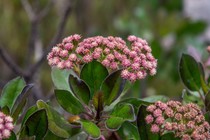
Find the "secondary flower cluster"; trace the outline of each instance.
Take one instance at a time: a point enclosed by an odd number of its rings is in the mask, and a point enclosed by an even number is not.
[[[2,112],[0,112],[0,140],[2,139],[6,139],[10,137],[11,133],[12,130],[14,129],[13,120],[11,117],[6,115]]]
[[[201,110],[200,109],[196,104],[191,103],[184,105],[177,101],[169,101],[165,103],[159,101],[154,104],[147,107],[147,111],[149,112],[145,119],[147,124],[151,124],[151,132],[156,133],[164,134],[166,132],[171,131],[175,133],[175,137],[179,137],[183,140],[205,140],[210,139],[210,132],[209,134],[210,127],[209,123],[206,121]]]
[[[142,79],[146,77],[147,73],[151,75],[156,75],[157,60],[153,56],[151,52],[152,50],[148,45],[146,41],[133,35],[128,37],[128,40],[131,44],[130,48],[127,46],[125,41],[119,37],[112,37],[114,36],[105,37],[99,36],[87,38],[80,42],[81,36],[76,34],[63,39],[62,43],[52,48],[52,51],[48,54],[47,58],[50,66],[56,66],[61,69],[73,69],[79,65],[90,62],[96,60],[102,63],[106,67],[112,70],[116,70],[121,68],[123,69],[121,75],[124,79],[127,79],[133,82],[138,79]]]

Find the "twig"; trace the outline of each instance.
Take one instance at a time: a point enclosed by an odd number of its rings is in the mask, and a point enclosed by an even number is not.
[[[36,16],[30,4],[27,0],[21,0],[21,2],[28,16],[28,17],[30,20],[31,21],[35,20]]]
[[[45,8],[39,13],[37,17],[39,21],[40,20],[43,19],[49,12],[50,8],[54,2],[54,0],[49,0],[49,1]]]
[[[67,20],[71,10],[71,2],[69,1],[66,6],[66,8],[62,17],[61,18],[60,23],[59,23],[57,31],[55,35],[45,51],[39,60],[33,65],[31,67],[29,71],[31,72],[31,76],[33,76],[37,71],[40,67],[43,62],[45,61],[46,57],[46,56],[50,50],[52,46],[56,45],[61,38],[65,28],[65,26],[67,22]]]
[[[26,74],[24,72],[13,60],[6,52],[3,48],[4,48],[0,43],[0,55],[2,59],[13,72],[18,75],[24,76]]]

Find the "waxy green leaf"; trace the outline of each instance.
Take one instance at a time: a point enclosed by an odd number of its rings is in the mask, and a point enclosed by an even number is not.
[[[69,85],[68,80],[69,76],[72,71],[70,70],[61,70],[55,67],[53,68],[52,69],[51,74],[52,80],[56,89],[59,89],[71,91]]]
[[[4,107],[5,106],[9,107],[10,110],[13,106],[19,94],[20,96],[21,92],[25,86],[25,82],[24,81],[21,77],[18,77],[14,79],[7,83],[3,89],[2,94],[1,92],[0,103],[0,107]]]
[[[69,81],[70,87],[75,96],[86,104],[88,104],[90,99],[90,92],[89,88],[86,83],[82,80],[73,76],[74,75],[70,75],[69,77]]]
[[[63,108],[68,112],[72,114],[76,114],[75,115],[82,113],[84,110],[83,106],[76,97],[73,96],[69,91],[65,90],[55,90],[55,95],[58,102],[62,107]]]
[[[47,115],[45,109],[40,109],[42,110],[39,110],[34,113],[26,120],[25,125],[25,126],[27,133],[28,136],[36,136],[36,140],[39,140],[43,138],[47,131],[48,127]]]
[[[25,106],[27,102],[27,97],[29,96],[29,92],[28,92],[33,86],[33,84],[29,84],[25,86],[21,93],[17,98],[14,104],[14,105],[11,110],[12,117],[14,121],[15,122],[18,118],[18,117],[22,112],[22,111]]]
[[[173,132],[168,132],[170,133],[167,133],[161,136],[160,139],[161,140],[180,140],[180,138],[176,137],[175,136]]]
[[[105,123],[107,128],[112,130],[113,131],[118,130],[125,121],[131,121],[129,122],[135,121],[135,116],[134,109],[132,105],[127,103],[123,103],[116,105],[116,106],[110,115],[110,116],[106,121]]]
[[[139,131],[138,133],[138,128],[133,124],[129,122],[124,122],[119,130],[117,131],[120,136],[121,139],[124,140],[129,140],[127,139],[132,140],[130,139],[135,140],[140,140]]]
[[[91,97],[92,98],[95,92],[98,92],[96,91],[100,90],[101,85],[104,80],[108,75],[109,74],[107,69],[99,62],[95,61],[92,61],[92,62],[85,64],[82,69],[80,74],[80,78],[86,82],[90,89]]]
[[[200,66],[192,56],[185,54],[183,54],[180,61],[179,68],[180,75],[183,82],[188,89],[192,91],[199,91],[201,87],[201,80],[203,77],[202,70],[201,72]]]
[[[126,83],[126,80],[121,77],[121,70],[117,70],[119,71],[116,71],[109,75],[102,84],[101,89],[101,90],[104,94],[104,99],[105,105],[109,105],[120,96],[123,90]]]
[[[40,109],[44,108],[46,110],[48,119],[48,129],[54,134],[59,137],[64,138],[68,138],[74,134],[76,133],[74,132],[79,132],[79,129],[77,128],[72,128],[72,127],[63,117],[62,118],[60,114],[51,107],[44,102],[40,100],[38,101],[37,102],[37,107]]]
[[[82,128],[91,138],[96,139],[100,138],[101,133],[100,130],[97,125],[90,121],[86,120],[80,120],[80,122],[82,126]]]

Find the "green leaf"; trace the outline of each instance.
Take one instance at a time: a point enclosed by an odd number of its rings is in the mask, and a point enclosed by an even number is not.
[[[201,87],[201,81],[202,73],[199,67],[199,65],[193,57],[189,55],[185,54],[183,54],[180,61],[179,68],[180,75],[183,82],[188,89],[192,91],[199,91]]]
[[[8,106],[3,106],[5,107],[1,108],[1,110],[4,114],[9,115],[10,115],[10,110]]]
[[[147,106],[151,104],[151,102],[144,101],[143,99],[135,98],[127,98],[129,99],[125,99],[119,102],[120,103],[127,103],[131,104],[134,108],[135,112],[135,114],[137,114],[140,106],[142,105],[146,105]]]
[[[110,118],[106,120],[106,126],[107,128],[113,130],[111,131],[115,131],[118,130],[125,121],[124,119],[120,117],[115,117],[114,116],[110,117]]]
[[[119,97],[108,106],[106,106],[104,107],[104,111],[109,112],[112,110],[113,110],[114,107],[118,104],[128,91],[131,87],[132,83],[130,81],[126,80],[126,82],[124,88]]]
[[[150,131],[150,127],[147,123],[146,125],[145,118],[147,114],[146,111],[146,106],[142,105],[139,110],[137,118],[137,124],[139,133],[141,140],[159,140],[159,136],[158,134],[154,134]]]
[[[19,106],[19,103],[20,105],[22,101],[26,100],[27,96],[28,97],[30,92],[27,92],[35,85],[31,84],[29,84],[25,86],[21,92],[20,96],[19,94],[15,102],[11,112],[14,113],[15,109]]]
[[[80,130],[77,128],[72,128],[72,127],[60,114],[44,102],[40,100],[38,101],[37,102],[37,107],[40,109],[44,108],[46,110],[48,119],[48,129],[54,134],[59,137],[64,138],[68,138],[74,134],[75,134],[75,130],[77,132]]]
[[[19,96],[17,98],[14,104],[14,106],[13,106],[11,111],[12,117],[14,121],[15,122],[18,118],[18,117],[21,113],[23,109],[27,102],[27,98],[29,94],[28,90],[30,90],[33,86],[33,84],[28,84],[30,85],[26,85]]]
[[[175,137],[174,133],[170,132],[171,133],[167,133],[161,136],[160,140],[180,140],[180,138],[176,137]]]
[[[83,131],[71,137],[70,140],[86,140],[88,137],[88,135]]]
[[[152,96],[141,99],[146,102],[153,103],[157,101],[167,102],[169,99],[168,97],[161,95],[154,95],[156,96]]]
[[[21,129],[25,123],[30,116],[38,110],[37,106],[33,106],[29,108],[26,113],[23,119],[21,125]]]
[[[84,110],[83,106],[69,91],[63,90],[55,90],[55,95],[58,102],[62,107],[63,108],[68,112],[72,114],[76,114],[75,115],[82,113]]]
[[[139,132],[138,131],[137,127],[133,124],[129,122],[124,122],[121,128],[117,131],[122,140],[132,140],[130,139],[135,140],[140,140]]]
[[[18,118],[20,115],[26,104],[28,100],[23,100],[17,107],[15,110],[12,115],[13,121],[14,122],[15,122],[19,119]]]
[[[46,140],[65,140],[65,138],[63,138],[59,137],[54,134],[49,130],[48,130],[44,138]]]
[[[132,105],[127,103],[123,103],[116,105],[116,106],[110,115],[110,118],[107,119],[105,123],[107,128],[112,130],[113,131],[118,130],[125,121],[133,121],[135,120],[135,116],[134,109]]]
[[[208,111],[203,115],[205,116],[205,120],[209,123],[210,123],[210,111]]]
[[[205,105],[206,111],[210,111],[210,92],[208,92],[205,97]]]
[[[65,90],[71,91],[69,86],[68,79],[71,72],[72,74],[72,71],[70,70],[61,70],[55,67],[53,68],[52,69],[51,74],[52,80],[54,84],[55,88]]]
[[[90,99],[90,92],[89,88],[83,80],[77,78],[72,75],[70,75],[69,78],[70,87],[75,96],[85,103],[86,104],[88,104]]]
[[[91,138],[96,139],[100,138],[101,133],[100,130],[97,125],[90,121],[86,120],[80,120],[80,122],[82,126],[82,128]]]
[[[121,70],[117,70],[119,71],[116,71],[108,76],[103,83],[101,87],[101,90],[104,94],[105,105],[109,105],[115,100],[119,97],[123,90],[125,85],[126,81],[125,79],[121,78]]]
[[[189,92],[188,90],[184,89],[182,92],[182,98],[184,103],[194,103],[200,106],[200,107],[203,106],[204,106],[204,104],[200,97],[198,93],[196,92],[192,93],[194,92]]]
[[[36,136],[36,140],[42,139],[46,133],[48,128],[47,114],[46,113],[45,109],[40,109],[42,110],[39,110],[34,113],[26,120],[25,125],[28,135],[29,136]]]
[[[7,83],[5,87],[3,89],[0,99],[0,105],[1,107],[8,106],[10,110],[12,108],[14,104],[16,99],[23,89],[25,85],[25,84],[24,80],[20,77],[18,77],[14,79]]]
[[[96,91],[100,90],[101,85],[104,80],[108,75],[109,74],[107,69],[99,62],[95,61],[92,61],[92,62],[85,64],[82,69],[80,74],[80,78],[85,81],[88,85],[90,89],[91,97],[92,99],[92,97]]]

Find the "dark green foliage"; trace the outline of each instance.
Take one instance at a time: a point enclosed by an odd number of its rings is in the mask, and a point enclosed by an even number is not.
[[[121,70],[119,70],[109,75],[102,84],[101,89],[102,93],[103,91],[104,97],[104,101],[105,105],[109,105],[120,96],[124,88],[126,81],[126,80],[121,77]]]
[[[195,59],[191,56],[186,54],[183,54],[180,61],[179,69],[181,78],[183,82],[188,89],[192,91],[199,91],[201,87],[201,79],[202,77],[200,69],[198,64]]]
[[[70,75],[69,78],[69,84],[72,91],[76,97],[80,99],[80,100],[86,104],[88,104],[90,99],[90,92],[89,88],[84,81],[80,79],[75,77],[72,75]]]
[[[99,90],[100,90],[101,85],[104,80],[108,75],[108,70],[100,63],[96,61],[93,61],[89,63],[84,65],[82,69],[80,74],[80,78],[85,81],[88,85],[90,89],[91,94],[91,98],[93,97],[94,93],[98,91]]]
[[[83,110],[83,106],[79,101],[79,100],[72,95],[69,91],[63,90],[55,90],[55,95],[58,102],[66,111],[73,114],[77,114],[82,113],[84,109]]]

